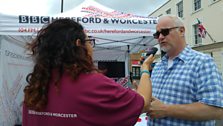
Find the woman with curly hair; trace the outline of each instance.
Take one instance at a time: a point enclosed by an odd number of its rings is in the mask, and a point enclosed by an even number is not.
[[[136,92],[130,89],[127,89],[116,83],[111,79],[105,76],[94,66],[92,56],[94,43],[86,35],[82,26],[78,23],[70,19],[58,19],[44,27],[38,32],[37,36],[28,46],[34,61],[34,67],[32,72],[27,77],[28,84],[24,90],[23,119],[23,126],[133,126],[136,122],[138,117],[142,112],[146,112],[149,108],[151,97],[151,82],[149,78],[149,73],[150,65],[153,61],[155,57],[151,56],[146,59],[142,66],[142,72],[139,86]]]

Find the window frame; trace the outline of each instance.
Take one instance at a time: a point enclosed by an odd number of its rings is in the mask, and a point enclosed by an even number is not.
[[[181,1],[176,4],[177,8],[177,12],[178,16],[179,17],[183,18],[183,1]]]
[[[194,38],[193,36],[194,40],[194,44],[197,45],[204,43],[202,42],[202,38],[198,36],[200,35],[199,34],[198,23],[197,23],[193,25],[193,34]]]
[[[201,9],[201,0],[194,0],[193,6],[193,10],[195,11],[199,11],[197,10]]]
[[[132,66],[132,78],[135,79],[140,79],[140,74],[141,70],[140,66]]]
[[[166,10],[166,14],[171,14],[171,8],[170,8]]]

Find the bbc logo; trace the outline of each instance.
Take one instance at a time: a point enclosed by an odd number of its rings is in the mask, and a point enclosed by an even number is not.
[[[32,23],[37,24],[41,23],[42,24],[46,24],[50,23],[50,17],[48,16],[33,16],[19,15],[19,23]]]

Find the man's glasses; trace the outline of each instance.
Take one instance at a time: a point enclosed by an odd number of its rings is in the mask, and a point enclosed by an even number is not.
[[[157,31],[157,32],[153,34],[153,37],[156,39],[158,39],[161,33],[163,36],[167,36],[169,34],[170,30],[177,28],[180,28],[178,27],[171,27],[173,28],[169,28],[161,29],[161,31]]]
[[[86,39],[85,41],[90,43],[93,48],[95,47],[95,39]]]

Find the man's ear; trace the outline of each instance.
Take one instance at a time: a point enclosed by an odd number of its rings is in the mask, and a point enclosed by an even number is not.
[[[76,43],[76,46],[81,46],[81,40],[79,39],[77,39],[75,43]]]
[[[184,36],[185,34],[185,28],[184,27],[180,27],[179,29],[181,36]]]

